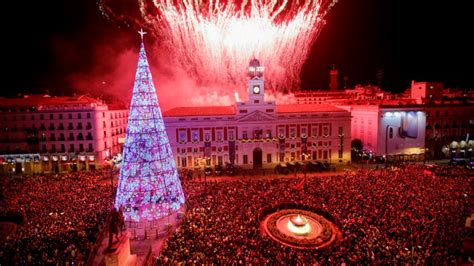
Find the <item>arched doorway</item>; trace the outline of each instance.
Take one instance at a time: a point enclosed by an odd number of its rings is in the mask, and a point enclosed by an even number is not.
[[[259,148],[255,148],[253,151],[253,167],[254,169],[258,169],[262,168],[262,150]]]

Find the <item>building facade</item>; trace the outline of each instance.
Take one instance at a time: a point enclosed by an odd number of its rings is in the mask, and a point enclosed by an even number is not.
[[[56,97],[33,95],[20,98],[1,98],[0,103],[0,162],[2,174],[29,173],[56,173],[70,171],[79,171],[95,169],[103,165],[104,161],[121,152],[121,145],[120,140],[124,138],[127,121],[128,112],[125,108],[118,106],[110,106],[98,100],[86,96],[70,97]]]
[[[431,159],[460,157],[469,158],[473,156],[474,140],[474,105],[468,102],[452,101],[447,100],[442,102],[427,104],[425,106],[427,116],[426,131],[426,149],[427,156]]]
[[[473,156],[474,140],[474,90],[466,91],[445,89],[443,83],[439,82],[417,82],[413,81],[410,89],[412,98],[418,103],[423,106],[427,116],[426,127],[426,155],[428,159],[454,158],[456,157],[469,158]]]
[[[444,87],[443,83],[439,82],[417,82],[413,80],[411,84],[411,88],[410,90],[412,99],[416,99],[418,103],[427,103],[437,101],[441,101],[443,98],[443,91]]]
[[[412,160],[419,161],[424,159],[425,147],[425,135],[426,115],[423,107],[419,106],[374,105],[352,105],[345,108],[351,111],[352,118],[351,127],[351,135],[353,139],[360,139],[364,145],[364,149],[377,156],[384,156],[391,160]]]
[[[380,155],[393,156],[401,158],[411,157],[421,158],[417,155],[422,145],[419,134],[424,135],[425,159],[437,159],[457,157],[464,157],[469,158],[473,156],[474,142],[474,90],[464,90],[446,89],[441,82],[412,81],[411,85],[404,93],[396,94],[383,91],[378,86],[357,86],[353,89],[348,89],[336,91],[305,91],[295,93],[296,102],[300,104],[306,104],[325,103],[344,108],[352,113],[352,139],[361,139],[365,149]],[[403,128],[402,121],[417,121],[417,138],[407,137],[399,134],[401,128]],[[388,139],[387,148],[387,130],[394,130],[394,139]],[[414,124],[410,124],[413,132]],[[424,124],[424,133],[421,128]],[[331,78],[334,72],[330,72]]]
[[[278,105],[274,102],[265,101],[264,97],[265,87],[263,76],[263,68],[255,58],[250,64],[247,86],[248,101],[238,102],[232,106],[186,107],[179,107],[164,112],[165,125],[178,167],[187,168],[221,165],[227,163],[239,165],[245,168],[271,168],[281,163],[314,160],[331,163],[348,163],[350,159],[350,113],[340,108],[328,105],[320,104],[297,105],[299,104]]]

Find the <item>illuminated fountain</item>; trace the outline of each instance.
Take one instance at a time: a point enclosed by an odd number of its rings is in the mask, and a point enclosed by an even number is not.
[[[265,233],[276,241],[288,246],[295,248],[309,249],[314,248],[320,249],[332,244],[340,235],[340,231],[335,227],[333,223],[322,216],[316,213],[304,210],[296,209],[284,209],[275,212],[267,216],[263,221],[261,225]]]
[[[303,235],[308,235],[311,231],[311,226],[307,218],[303,215],[297,214],[299,215],[294,215],[290,217],[288,223],[287,222],[287,227],[289,231],[296,235],[302,236]]]

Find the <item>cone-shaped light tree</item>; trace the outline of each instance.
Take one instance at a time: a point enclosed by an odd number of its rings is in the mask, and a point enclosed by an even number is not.
[[[147,59],[143,42],[144,31],[140,31],[142,39],[131,104],[126,135],[123,152],[123,162],[120,172],[118,188],[115,201],[115,208],[122,208],[125,220],[138,222],[155,220],[160,217],[167,216],[172,211],[179,209],[185,200],[172,152],[167,135]]]

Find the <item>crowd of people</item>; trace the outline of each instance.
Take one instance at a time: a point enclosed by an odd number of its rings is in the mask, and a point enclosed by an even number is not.
[[[453,264],[457,262],[462,251],[462,238],[466,233],[464,226],[465,217],[473,211],[468,202],[474,181],[469,172],[454,166],[443,168],[440,174],[428,174],[422,165],[407,165],[390,169],[362,170],[329,176],[308,176],[303,189],[296,189],[301,182],[299,178],[236,178],[226,181],[216,181],[182,178],[187,200],[188,211],[180,227],[168,240],[159,256],[154,259],[156,264],[184,263],[189,264],[294,264],[298,263],[319,264],[357,264],[361,263],[380,264]],[[20,217],[16,231],[0,244],[0,265],[15,265],[45,264],[58,265],[84,265],[112,206],[111,190],[108,170],[85,173],[73,173],[49,176],[36,176],[8,179],[2,186],[2,196],[0,210],[2,217],[16,215]],[[323,250],[299,250],[282,245],[264,234],[259,226],[265,210],[278,208],[285,205],[308,206],[330,215],[343,234],[342,240]]]
[[[407,165],[390,169],[372,170],[361,170],[333,176],[320,176],[308,177],[305,190],[295,190],[298,179],[275,179],[241,180],[217,182],[185,182],[184,186],[189,208],[180,228],[169,238],[159,256],[154,259],[157,265],[174,263],[197,264],[301,264],[396,264],[456,264],[462,254],[462,239],[466,232],[464,226],[465,218],[472,210],[468,203],[474,179],[469,173],[456,174],[463,169],[452,167],[448,170],[453,176],[427,175],[423,165]],[[334,223],[339,226],[343,236],[341,241],[323,250],[299,250],[279,244],[264,234],[260,228],[261,219],[258,214],[263,210],[286,204],[310,206],[332,215]]]
[[[90,172],[72,173],[48,176],[26,176],[18,178],[8,179],[2,188],[4,196],[0,211],[4,220],[13,215],[20,217],[16,231],[7,237],[6,241],[0,244],[0,265],[85,265],[92,247],[98,236],[100,227],[104,222],[112,206],[110,179],[105,180],[102,178],[110,176],[107,170]]]

